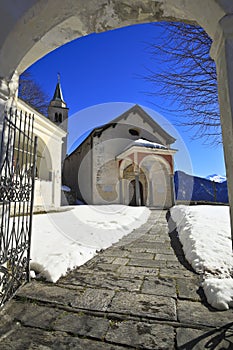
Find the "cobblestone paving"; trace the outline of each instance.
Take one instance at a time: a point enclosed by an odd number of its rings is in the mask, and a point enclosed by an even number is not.
[[[152,210],[151,215],[147,223],[124,238],[112,247],[102,252],[81,267],[74,270],[54,284],[35,281],[21,288],[13,300],[7,303],[0,313],[0,350],[17,349],[36,349],[45,350],[52,349],[118,350],[131,349],[180,349],[184,350],[197,349],[233,349],[233,315],[232,310],[222,312],[212,309],[206,302],[200,287],[199,276],[194,273],[184,257],[178,240],[176,231],[169,233],[166,217],[166,211]]]

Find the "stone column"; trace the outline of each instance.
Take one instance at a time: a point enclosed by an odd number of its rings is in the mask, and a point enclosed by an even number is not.
[[[124,204],[123,201],[123,179],[119,177],[119,202],[120,204]]]
[[[153,184],[152,179],[149,179],[149,205],[152,206],[154,205],[153,196]]]
[[[141,201],[140,192],[139,177],[139,176],[136,172],[135,177],[135,183],[136,199],[136,204],[137,206],[141,206]]]
[[[172,173],[170,176],[170,182],[171,198],[171,207],[175,205],[175,195],[174,180],[174,176]]]
[[[211,49],[211,55],[216,63],[218,82],[218,90],[220,107],[222,131],[226,169],[228,184],[228,189],[230,208],[232,241],[233,243],[233,14],[225,16],[219,21],[217,31]]]

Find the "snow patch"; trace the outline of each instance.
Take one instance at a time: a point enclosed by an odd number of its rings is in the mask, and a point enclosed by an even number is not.
[[[185,256],[196,272],[202,275],[203,279],[203,288],[209,303],[214,307],[220,310],[226,310],[233,305],[233,280],[232,276],[233,268],[233,258],[231,242],[230,228],[229,207],[224,206],[194,206],[190,207],[181,205],[171,208],[171,214],[172,218],[176,223],[180,241],[182,243]]]
[[[34,215],[33,220],[33,230],[31,252],[31,262],[30,266],[37,276],[52,282],[56,282],[61,276],[66,274],[68,270],[81,265],[92,258],[98,251],[109,247],[123,237],[146,222],[150,214],[149,208],[143,207],[131,207],[120,205],[86,206],[67,207],[68,210],[60,212]]]
[[[225,182],[227,180],[226,176],[224,176],[216,174],[211,174],[213,175],[209,175],[205,178],[211,181],[217,182],[220,183]]]
[[[135,144],[139,146],[147,147],[152,148],[166,149],[168,148],[163,145],[158,143],[153,142],[143,139],[138,139],[134,141],[133,144]]]
[[[230,308],[228,307],[233,307],[233,279],[231,278],[206,278],[203,283],[202,285],[208,301],[211,305],[217,309],[222,310],[226,310]]]

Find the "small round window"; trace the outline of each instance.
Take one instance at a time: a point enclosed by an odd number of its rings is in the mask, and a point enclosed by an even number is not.
[[[135,129],[129,129],[129,133],[133,136],[139,136],[139,131]]]

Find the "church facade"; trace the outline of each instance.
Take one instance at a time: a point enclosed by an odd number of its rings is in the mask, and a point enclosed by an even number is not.
[[[170,208],[174,203],[174,187],[173,183],[174,167],[174,155],[177,151],[170,147],[176,140],[170,135],[160,126],[139,106],[135,105],[130,109],[117,118],[102,126],[94,129],[80,145],[65,159],[63,167],[63,184],[71,188],[77,199],[82,201],[87,204],[121,204],[138,206],[142,205],[159,208]]]

